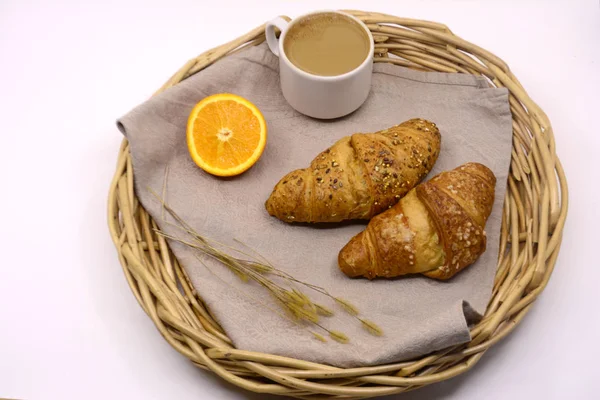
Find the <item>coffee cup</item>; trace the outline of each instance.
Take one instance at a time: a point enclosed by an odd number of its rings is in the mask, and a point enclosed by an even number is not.
[[[358,109],[367,98],[370,91],[373,65],[374,43],[370,31],[364,23],[349,14],[337,11],[317,11],[300,16],[289,22],[279,16],[266,24],[266,40],[271,51],[279,57],[280,83],[283,94],[288,103],[299,112],[314,118],[329,119],[341,117]],[[275,27],[282,33],[276,38]]]

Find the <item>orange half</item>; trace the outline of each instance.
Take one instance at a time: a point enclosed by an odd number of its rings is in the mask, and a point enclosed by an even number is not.
[[[190,114],[187,125],[187,143],[190,154],[195,163],[206,172],[219,176],[234,176],[242,173],[255,164],[262,154],[266,144],[267,130],[265,119],[256,106],[246,99],[236,95],[224,93],[210,96],[205,98],[194,107]]]

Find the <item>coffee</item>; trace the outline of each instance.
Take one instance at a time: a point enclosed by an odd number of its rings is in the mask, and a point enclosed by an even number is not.
[[[287,31],[283,45],[284,51],[291,63],[302,70],[315,75],[328,76],[340,75],[352,71],[362,64],[369,55],[370,47],[370,39],[362,26],[354,20],[341,14],[331,13],[322,13],[308,16],[297,22]]]

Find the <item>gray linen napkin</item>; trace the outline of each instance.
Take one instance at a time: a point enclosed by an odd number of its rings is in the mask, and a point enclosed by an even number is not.
[[[179,215],[201,233],[225,243],[235,246],[234,237],[267,258],[271,263],[301,280],[322,286],[335,295],[348,299],[360,309],[362,315],[378,324],[384,331],[384,337],[375,337],[364,331],[357,322],[325,298],[315,297],[337,311],[335,317],[323,319],[324,326],[344,332],[350,337],[350,344],[316,341],[308,332],[270,310],[277,307],[263,289],[252,283],[243,283],[224,267],[211,263],[208,271],[187,247],[172,243],[173,251],[188,273],[193,284],[237,348],[287,356],[344,367],[370,365],[403,360],[470,340],[468,323],[484,311],[490,295],[496,268],[502,207],[511,153],[511,117],[506,89],[489,88],[484,79],[461,74],[425,73],[386,64],[375,64],[372,90],[366,103],[352,115],[333,121],[319,121],[299,114],[286,103],[280,91],[277,59],[263,45],[248,49],[218,62],[176,86],[138,106],[118,121],[118,126],[130,142],[136,191],[141,202],[163,230],[175,234],[182,234],[161,220],[161,206],[146,188],[161,191],[167,165],[169,170],[166,200]],[[389,280],[348,279],[337,268],[337,253],[350,238],[364,228],[364,223],[335,224],[327,226],[289,225],[269,216],[263,205],[277,181],[289,171],[307,166],[318,153],[346,135],[383,129],[414,117],[426,118],[437,123],[442,134],[441,154],[429,177],[469,161],[481,162],[491,168],[497,177],[496,200],[492,214],[487,223],[488,249],[477,262],[446,283],[418,276]],[[220,92],[232,92],[248,98],[264,113],[268,126],[267,147],[258,163],[241,176],[225,179],[211,176],[194,165],[186,148],[185,129],[188,115],[195,103],[206,96]]]

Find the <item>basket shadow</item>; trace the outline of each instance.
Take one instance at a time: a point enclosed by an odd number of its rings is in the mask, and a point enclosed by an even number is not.
[[[489,374],[494,367],[494,358],[503,352],[503,348],[510,342],[512,337],[518,337],[518,334],[513,333],[498,343],[488,350],[486,355],[482,358],[474,368],[454,378],[427,386],[410,392],[381,397],[377,397],[383,400],[411,400],[452,399],[461,398],[463,394],[460,393],[462,385],[471,384],[478,381],[477,378]],[[290,397],[255,393],[249,392],[226,382],[212,373],[197,369],[197,373],[202,375],[202,380],[211,382],[211,386],[219,387],[219,391],[229,392],[232,397],[253,400],[270,400],[293,399]]]
[[[518,336],[517,332],[513,332],[489,349],[477,364],[470,370],[456,377],[437,383],[435,383],[419,389],[405,393],[381,397],[382,400],[410,400],[453,399],[462,398],[467,393],[460,393],[461,387],[466,384],[472,384],[478,382],[478,378],[491,373],[494,365],[494,358],[503,352],[503,348],[506,347],[513,338]]]
[[[219,393],[221,398],[243,399],[254,400],[281,400],[288,397],[266,394],[256,393],[245,390],[226,381],[215,374],[199,368],[195,368],[196,372],[203,383],[204,384],[211,387],[210,393]]]

